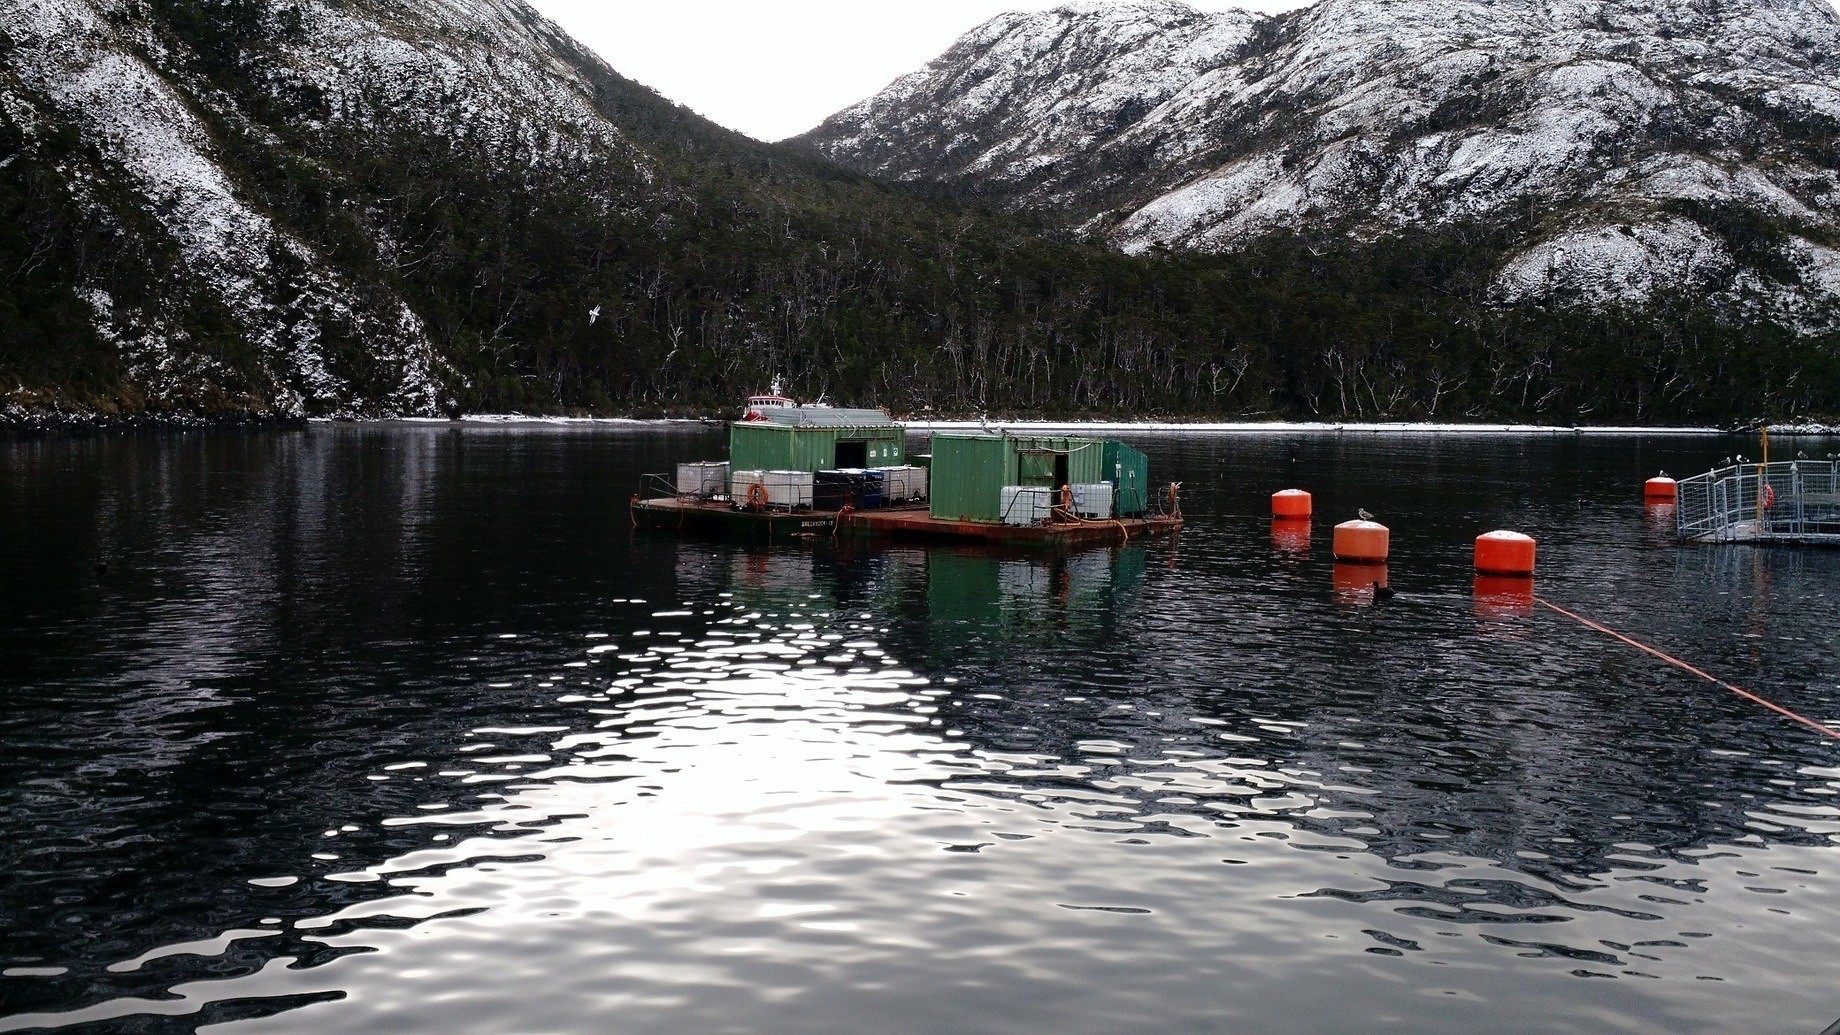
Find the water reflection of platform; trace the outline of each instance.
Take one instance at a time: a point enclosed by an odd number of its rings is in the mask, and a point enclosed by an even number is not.
[[[1055,638],[1081,632],[1102,635],[1136,613],[1135,601],[1145,579],[1147,555],[1142,547],[1062,553],[1007,555],[982,546],[930,547],[925,555],[925,597],[928,640],[936,646],[960,645],[973,640],[1026,641],[1039,636]]]
[[[825,614],[875,613],[897,620],[912,620],[930,645],[1102,633],[1141,616],[1136,604],[1150,566],[1147,544],[1085,550],[1057,551],[973,544],[907,544],[871,539],[830,540],[827,536],[806,549],[687,541],[678,543],[675,582],[681,599],[700,601],[728,599],[741,608],[782,619]]]

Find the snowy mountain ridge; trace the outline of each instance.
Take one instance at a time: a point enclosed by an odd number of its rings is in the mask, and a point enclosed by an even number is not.
[[[725,412],[736,396],[782,377],[795,394],[933,413],[1294,418],[1703,421],[1767,412],[1831,420],[1840,403],[1832,17],[1795,0],[1597,7],[1508,0],[1329,1],[1284,17],[1197,12],[1177,2],[1091,3],[992,20],[943,59],[832,126],[842,161],[927,186],[918,193],[840,170],[804,145],[764,145],[713,125],[612,70],[518,0],[0,0],[0,430],[73,420],[399,416],[467,411],[650,415]],[[1068,233],[915,194],[969,194],[1042,213]]]
[[[98,192],[120,175],[177,249],[186,285],[201,285],[258,352],[273,394],[249,405],[277,414],[360,413],[383,415],[435,412],[453,374],[439,358],[420,317],[404,300],[353,281],[303,240],[276,224],[232,173],[222,138],[226,131],[273,137],[222,91],[192,75],[178,41],[156,29],[138,0],[0,0],[0,39],[7,45],[0,75],[0,112],[22,131],[29,152],[50,127],[74,127],[97,164],[65,160],[77,204],[120,236],[130,233]],[[555,57],[573,43],[521,4],[489,0],[438,0],[409,9],[306,1],[259,7],[257,23],[234,30],[278,42],[282,58],[256,70],[266,93],[305,112],[296,125],[307,132],[407,132],[444,137],[497,161],[560,170],[633,150],[595,109],[577,68]],[[192,394],[226,374],[169,315],[151,307],[126,313],[104,286],[76,285],[92,308],[97,331],[121,350],[130,376],[154,398]],[[361,342],[367,385],[356,387],[325,341],[331,334]],[[383,262],[399,258],[403,245],[379,231],[374,244]]]
[[[1819,322],[1840,291],[1840,16],[1823,0],[1328,0],[1281,16],[1197,12],[1171,0],[1137,3],[1083,3],[995,19],[964,37],[937,61],[823,123],[801,143],[849,167],[908,182],[935,183],[1012,206],[1057,214],[1135,254],[1158,248],[1229,251],[1272,231],[1329,232],[1365,239],[1454,226],[1519,222],[1513,246],[1493,259],[1500,300],[1643,304],[1663,289],[1720,292],[1736,305]]]

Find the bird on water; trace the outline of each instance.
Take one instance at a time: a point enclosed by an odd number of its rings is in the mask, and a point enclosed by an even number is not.
[[[1372,583],[1375,600],[1377,601],[1390,600],[1396,595],[1396,591],[1389,587],[1377,581]]]

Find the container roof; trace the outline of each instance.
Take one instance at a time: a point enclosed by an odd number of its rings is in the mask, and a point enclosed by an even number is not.
[[[933,436],[934,441],[948,440],[997,442],[1004,441],[1014,442],[1022,451],[1064,452],[1104,445],[1104,440],[1044,432],[1020,432],[997,431],[980,433],[940,432]],[[1040,443],[1052,444],[1043,448]]]
[[[804,406],[761,406],[754,409],[767,422],[778,426],[838,428],[881,427],[895,427],[895,423],[885,411],[873,409],[852,409],[810,405]]]

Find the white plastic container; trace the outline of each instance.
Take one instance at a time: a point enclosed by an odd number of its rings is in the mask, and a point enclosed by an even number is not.
[[[1072,484],[1071,489],[1074,513],[1080,518],[1091,520],[1109,520],[1114,517],[1113,502],[1113,487],[1110,483]]]
[[[763,484],[766,472],[762,471],[744,471],[732,471],[729,478],[729,494],[731,499],[737,503],[744,504],[749,502],[749,490],[751,486]]]
[[[729,489],[729,462],[696,462],[678,464],[675,490],[678,495],[705,499],[726,494]]]
[[[769,506],[782,509],[810,508],[812,504],[814,475],[807,471],[770,471],[764,473],[762,483],[766,488]]]
[[[1005,486],[1001,489],[1000,510],[1002,523],[1006,525],[1023,526],[1040,524],[1050,520],[1053,501],[1053,490],[1046,487]]]
[[[885,474],[885,497],[891,503],[914,501],[922,501],[927,499],[927,470],[916,466],[896,466],[878,469]]]

